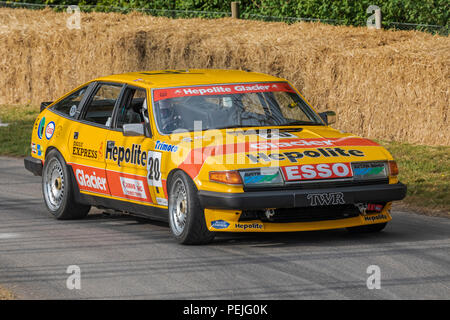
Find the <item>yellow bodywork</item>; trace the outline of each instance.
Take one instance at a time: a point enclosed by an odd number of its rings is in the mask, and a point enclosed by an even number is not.
[[[287,82],[287,80],[259,73],[223,70],[190,70],[185,72],[173,71],[159,71],[130,73],[99,78],[92,81],[124,84],[146,89],[152,137],[126,137],[119,131],[92,125],[59,115],[48,108],[77,90],[76,89],[57,100],[39,115],[35,122],[32,137],[32,156],[44,162],[46,153],[52,148],[56,148],[63,156],[67,164],[73,166],[78,183],[94,176],[94,181],[98,188],[80,188],[81,193],[94,196],[165,209],[168,205],[167,178],[176,170],[183,170],[192,178],[198,190],[225,193],[244,193],[243,185],[229,185],[210,181],[208,172],[252,168],[271,167],[273,163],[261,161],[252,163],[250,155],[277,153],[278,166],[293,164],[282,152],[301,152],[318,150],[316,145],[304,146],[297,148],[285,141],[324,139],[332,139],[338,141],[348,139],[358,139],[357,147],[340,145],[341,149],[347,151],[356,148],[365,155],[363,161],[387,161],[393,159],[387,150],[377,144],[348,133],[343,133],[328,126],[307,126],[302,131],[290,133],[290,139],[281,139],[269,150],[257,135],[241,135],[243,128],[188,132],[166,135],[160,134],[153,118],[152,95],[153,89],[216,84],[279,82]],[[270,232],[312,230],[342,228],[390,221],[390,202],[378,213],[344,219],[312,222],[278,223],[263,222],[259,220],[239,222],[240,210],[205,209],[206,226],[212,231],[251,232]],[[114,141],[116,147],[128,148],[138,158],[145,150],[147,159],[155,152],[160,155],[160,183],[148,183],[148,163],[136,164],[123,162],[119,165],[116,161],[107,158],[107,141]],[[351,155],[346,157],[338,156],[329,158],[319,157],[301,158],[309,164],[348,162],[362,161],[361,157]],[[143,187],[134,196],[119,190],[119,179],[123,182],[124,177],[136,182],[135,186]],[[156,147],[156,142],[177,147],[175,152],[164,152]],[[229,227],[221,229],[214,228],[211,223],[219,220],[227,221]],[[204,150],[208,151],[203,159],[193,159],[198,154],[204,154]],[[389,177],[389,184],[398,183],[397,177]],[[263,143],[263,148],[250,149],[259,143]],[[103,189],[101,177],[106,177],[106,182]],[[245,146],[241,150],[229,146]],[[50,125],[49,134],[45,134]],[[78,137],[74,139],[76,132]]]

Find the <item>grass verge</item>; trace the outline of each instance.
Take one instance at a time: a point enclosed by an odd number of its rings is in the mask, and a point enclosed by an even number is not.
[[[450,217],[450,146],[435,146],[415,145],[403,143],[380,141],[378,142],[388,149],[397,161],[400,169],[400,180],[408,186],[408,193],[406,198],[396,205],[418,211],[422,213]],[[0,127],[0,155],[22,157],[30,154],[30,137],[34,121],[40,110],[34,106],[0,106],[0,120],[10,124],[6,127]]]

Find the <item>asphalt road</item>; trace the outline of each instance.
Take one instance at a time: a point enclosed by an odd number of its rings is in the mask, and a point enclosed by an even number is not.
[[[41,193],[40,177],[35,177],[23,168],[23,159],[0,158],[0,285],[12,290],[19,298],[36,299],[284,299],[450,299],[450,219],[423,216],[405,212],[393,212],[393,219],[384,232],[378,234],[352,235],[343,230],[281,234],[231,234],[218,236],[213,244],[206,246],[181,246],[172,240],[168,225],[151,221],[142,223],[127,215],[107,215],[96,209],[83,221],[58,221],[49,216],[44,206]],[[68,276],[67,267],[77,265],[81,272],[81,289],[68,289],[66,284]],[[373,273],[367,273],[367,267],[377,265],[380,271],[380,289],[368,289],[366,281]]]

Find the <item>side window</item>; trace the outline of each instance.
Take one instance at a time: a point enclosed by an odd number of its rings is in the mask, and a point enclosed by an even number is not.
[[[86,86],[82,88],[73,93],[59,102],[53,106],[52,107],[51,109],[58,112],[71,117],[75,116],[78,107],[88,87],[89,86]]]
[[[96,89],[94,95],[89,102],[85,108],[83,119],[87,121],[102,125],[109,126],[111,121],[113,110],[116,102],[120,94],[123,85],[105,84],[100,84]]]
[[[124,124],[143,123],[145,122],[144,116],[144,112],[146,107],[144,109],[144,104],[146,104],[146,90],[142,89],[128,88],[125,93],[124,97],[121,104],[118,109],[117,118],[117,128],[122,128]]]

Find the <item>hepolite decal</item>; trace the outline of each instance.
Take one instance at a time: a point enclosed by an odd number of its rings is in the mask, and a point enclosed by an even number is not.
[[[384,214],[378,214],[376,215],[372,215],[364,216],[364,220],[370,222],[374,222],[380,220],[385,220],[389,218]]]
[[[114,141],[107,141],[107,144],[105,158],[108,160],[112,160],[116,162],[119,168],[123,162],[146,167],[147,163],[147,153],[141,150],[141,145],[132,144],[131,148],[126,148],[122,146],[116,146]]]
[[[312,158],[325,157],[352,157],[350,156],[363,157],[365,152],[358,150],[346,150],[336,147],[338,148],[319,148],[311,150],[307,150],[302,152],[296,151],[280,153],[272,153],[268,154],[264,153],[248,154],[246,155],[252,162],[257,163],[288,160],[293,163],[297,163],[299,159],[306,157]]]
[[[258,230],[264,229],[264,225],[259,223],[246,223],[248,224],[242,223],[235,223],[235,228],[238,229],[242,229],[245,231],[248,229],[252,230],[255,229],[260,229]]]

